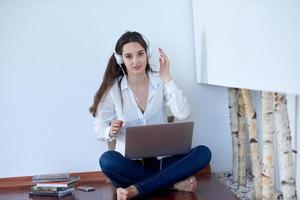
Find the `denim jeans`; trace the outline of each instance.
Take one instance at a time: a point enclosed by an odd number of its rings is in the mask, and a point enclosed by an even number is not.
[[[171,188],[174,184],[187,178],[208,165],[211,159],[211,151],[205,146],[201,145],[196,147],[195,147],[185,154],[166,157],[159,160],[156,158],[146,158],[141,161],[137,160],[132,160],[124,157],[123,155],[116,151],[108,151],[102,154],[99,161],[102,171],[111,181],[115,187],[121,187],[125,188],[133,184],[139,190],[139,197],[145,196],[153,192],[158,190]]]

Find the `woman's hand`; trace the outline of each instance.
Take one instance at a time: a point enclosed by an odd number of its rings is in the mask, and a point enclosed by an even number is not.
[[[167,56],[165,52],[160,48],[159,49],[160,55],[159,59],[160,65],[160,75],[163,80],[165,83],[170,81],[171,79],[171,77],[169,71],[169,61]]]
[[[122,127],[123,121],[121,120],[113,120],[111,123],[111,127],[109,133],[110,137],[113,137],[117,135]]]

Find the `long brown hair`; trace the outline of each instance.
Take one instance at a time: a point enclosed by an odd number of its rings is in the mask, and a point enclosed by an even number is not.
[[[104,74],[102,83],[101,84],[94,97],[94,101],[92,106],[89,109],[90,112],[95,118],[96,114],[98,105],[105,96],[109,90],[113,85],[119,77],[123,78],[124,74],[123,75],[122,68],[127,76],[127,72],[126,67],[123,63],[119,66],[114,56],[114,54],[113,53],[108,62],[107,67]],[[147,46],[147,42],[146,42],[141,34],[137,32],[133,32],[127,31],[119,38],[116,44],[115,51],[117,54],[122,55],[123,47],[126,43],[133,42],[138,42],[144,49],[146,52]],[[148,62],[147,61],[146,72],[150,71],[150,67]]]

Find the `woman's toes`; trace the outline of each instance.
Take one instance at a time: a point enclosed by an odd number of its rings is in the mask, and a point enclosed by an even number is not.
[[[197,186],[197,181],[195,177],[193,176],[191,177],[189,177],[189,178],[175,184],[174,185],[174,189],[178,190],[179,191],[186,191],[191,192],[195,191],[195,190]]]
[[[138,196],[138,191],[136,187],[132,185],[133,186],[130,186],[126,188],[117,188],[116,192],[117,194],[117,199],[120,200],[125,200],[130,199],[134,197]]]
[[[192,188],[191,186],[191,191],[194,192],[196,190],[197,186],[197,181],[195,177],[193,175],[190,180],[191,184]]]
[[[116,192],[117,194],[117,200],[127,200],[128,191],[126,189],[122,188],[117,188]]]

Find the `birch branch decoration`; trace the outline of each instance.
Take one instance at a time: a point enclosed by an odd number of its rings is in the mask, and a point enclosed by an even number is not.
[[[261,172],[262,172],[259,152],[258,137],[258,133],[256,123],[256,113],[254,110],[252,100],[250,93],[250,91],[245,89],[242,89],[242,95],[244,100],[246,113],[247,120],[248,124],[249,134],[250,150],[251,154],[252,170],[253,179],[254,187],[254,195],[256,200],[258,200],[262,199],[261,178]]]
[[[238,123],[239,127],[238,128],[238,162],[238,181],[239,185],[246,186],[246,151],[245,142],[246,138],[245,127],[245,107],[243,97],[241,91],[242,90],[239,90],[238,95]]]
[[[234,88],[228,88],[228,99],[229,105],[228,103],[230,118],[230,123],[232,140],[232,144],[233,160],[233,180],[234,182],[238,182],[238,162],[239,164],[238,157],[238,89]]]
[[[275,125],[274,110],[274,106],[273,93],[269,92],[262,92],[261,98],[262,100],[262,127],[263,145],[262,174],[262,199],[265,200],[272,200],[275,198],[274,195],[275,192],[274,187],[274,160],[273,155],[275,154],[274,151],[274,141]]]
[[[280,181],[280,185],[284,200],[296,200],[297,198],[295,182],[294,164],[292,152],[292,140],[289,122],[287,107],[287,100],[285,94],[274,93],[275,109],[275,114],[276,130],[277,140],[279,151],[279,161]]]

